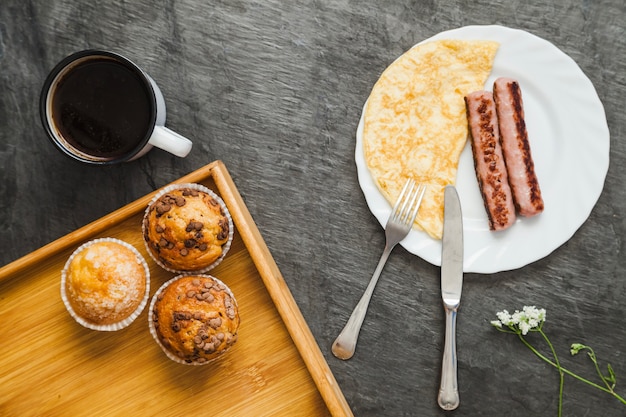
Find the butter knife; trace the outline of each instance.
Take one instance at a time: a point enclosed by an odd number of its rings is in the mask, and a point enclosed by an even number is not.
[[[438,398],[438,405],[445,410],[453,410],[457,408],[460,402],[457,378],[456,329],[456,318],[461,296],[463,280],[463,227],[461,207],[457,191],[453,185],[445,187],[444,196],[444,219],[442,243],[441,276],[441,290],[446,319],[446,324],[440,388]]]

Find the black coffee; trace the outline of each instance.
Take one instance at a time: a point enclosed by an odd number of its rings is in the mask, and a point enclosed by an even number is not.
[[[78,64],[62,77],[56,87],[52,102],[52,118],[59,132],[71,146],[86,154],[103,159],[111,159],[122,157],[142,145],[151,132],[153,105],[153,98],[144,80],[133,70],[124,63],[108,58],[94,58]]]

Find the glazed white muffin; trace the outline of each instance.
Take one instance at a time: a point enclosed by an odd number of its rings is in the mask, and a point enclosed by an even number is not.
[[[70,256],[62,272],[61,296],[72,317],[83,326],[96,330],[118,330],[129,325],[141,312],[147,303],[149,295],[149,268],[141,255],[132,245],[117,239],[106,238],[93,240],[82,245]]]

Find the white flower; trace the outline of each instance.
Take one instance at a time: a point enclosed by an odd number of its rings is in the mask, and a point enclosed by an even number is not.
[[[546,311],[545,309],[538,309],[534,306],[530,308],[534,317],[538,320],[541,321],[545,321]]]
[[[522,333],[522,335],[526,335],[531,328],[530,324],[528,322],[524,321],[523,321],[519,323],[519,327]]]
[[[502,310],[504,311],[498,312],[496,314],[498,318],[502,325],[503,324],[508,326],[514,323],[511,322],[511,317],[507,310]]]
[[[495,320],[490,322],[491,324],[492,325],[499,328],[502,328],[502,322],[499,320]]]
[[[517,310],[511,315],[507,310],[504,310],[496,313],[498,320],[496,321],[492,321],[491,324],[500,328],[504,325],[515,331],[520,331],[522,335],[526,335],[530,331],[537,328],[540,328],[543,322],[545,321],[546,313],[545,309],[538,309],[534,306],[524,306],[521,311]]]
[[[523,311],[527,317],[535,319],[540,321],[544,319],[545,319],[545,309],[538,309],[534,306],[523,306]]]

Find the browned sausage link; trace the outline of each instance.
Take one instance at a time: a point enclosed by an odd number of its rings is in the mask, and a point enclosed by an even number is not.
[[[499,135],[497,117],[492,93],[485,91],[477,91],[465,97],[467,116],[471,137],[471,144],[476,174],[487,214],[490,230],[504,230],[513,224],[516,218],[511,191],[508,182],[506,169],[499,141]]]
[[[544,208],[544,204],[535,171],[525,122],[521,90],[518,82],[512,79],[501,77],[494,82],[494,97],[498,119],[501,144],[507,168],[508,177],[514,200],[515,207],[520,215],[527,216],[533,216],[542,212]]]

